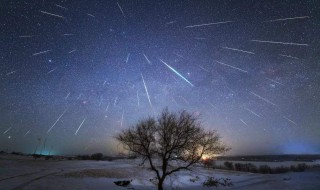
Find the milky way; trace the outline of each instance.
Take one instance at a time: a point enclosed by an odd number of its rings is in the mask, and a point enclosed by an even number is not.
[[[218,1],[192,0],[181,1],[133,0],[104,1],[100,0],[12,1],[6,0],[1,2],[0,77],[0,139],[1,149],[11,151],[33,152],[39,141],[46,143],[45,151],[55,154],[65,154],[102,152],[108,154],[116,153],[119,147],[113,136],[123,129],[132,125],[140,119],[157,115],[166,107],[173,111],[186,110],[200,116],[204,128],[218,130],[226,144],[232,147],[230,154],[320,153],[320,71],[319,60],[320,50],[320,21],[319,14],[320,8],[316,1],[254,1],[222,0]]]

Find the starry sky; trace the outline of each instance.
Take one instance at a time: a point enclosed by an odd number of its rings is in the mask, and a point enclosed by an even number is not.
[[[26,1],[2,0],[0,8],[0,136],[1,150],[33,153],[39,141],[38,152],[53,154],[72,154],[102,152],[106,154],[117,154],[120,145],[112,137],[122,130],[134,124],[140,119],[159,114],[167,106],[171,111],[186,110],[199,116],[205,128],[218,130],[226,144],[233,148],[228,154],[281,154],[320,153],[320,45],[320,33],[319,2],[311,0],[270,0],[266,1],[252,0],[126,0],[111,1],[95,0],[30,0]]]

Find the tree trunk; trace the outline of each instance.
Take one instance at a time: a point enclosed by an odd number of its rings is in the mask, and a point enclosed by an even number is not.
[[[163,184],[164,180],[162,179],[160,179],[158,183],[158,190],[163,190]]]

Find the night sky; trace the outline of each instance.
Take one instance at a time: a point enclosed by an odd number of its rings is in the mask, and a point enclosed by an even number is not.
[[[112,138],[116,133],[134,124],[140,119],[159,114],[167,106],[171,111],[186,110],[200,116],[205,128],[218,130],[226,144],[233,148],[228,154],[267,154],[320,153],[320,34],[319,1],[315,0],[288,1],[270,0],[266,1],[216,0],[186,0],[182,1],[162,0],[120,0],[116,1],[90,0],[32,0],[18,1],[1,0],[0,12],[0,140],[1,150],[18,151],[33,153],[40,139],[42,154],[71,154],[101,152],[108,154],[116,153],[120,145]]]

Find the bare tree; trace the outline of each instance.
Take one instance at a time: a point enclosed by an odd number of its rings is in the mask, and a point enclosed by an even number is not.
[[[189,170],[191,166],[200,162],[203,156],[209,157],[226,152],[230,149],[220,141],[220,136],[214,131],[206,131],[201,127],[201,123],[196,116],[185,111],[177,113],[172,113],[165,109],[157,120],[150,117],[147,119],[139,121],[136,125],[124,130],[116,136],[116,139],[122,143],[127,150],[143,158],[143,163],[148,162],[151,170],[155,172],[158,183],[158,190],[163,190],[163,183],[166,177],[181,170]]]

